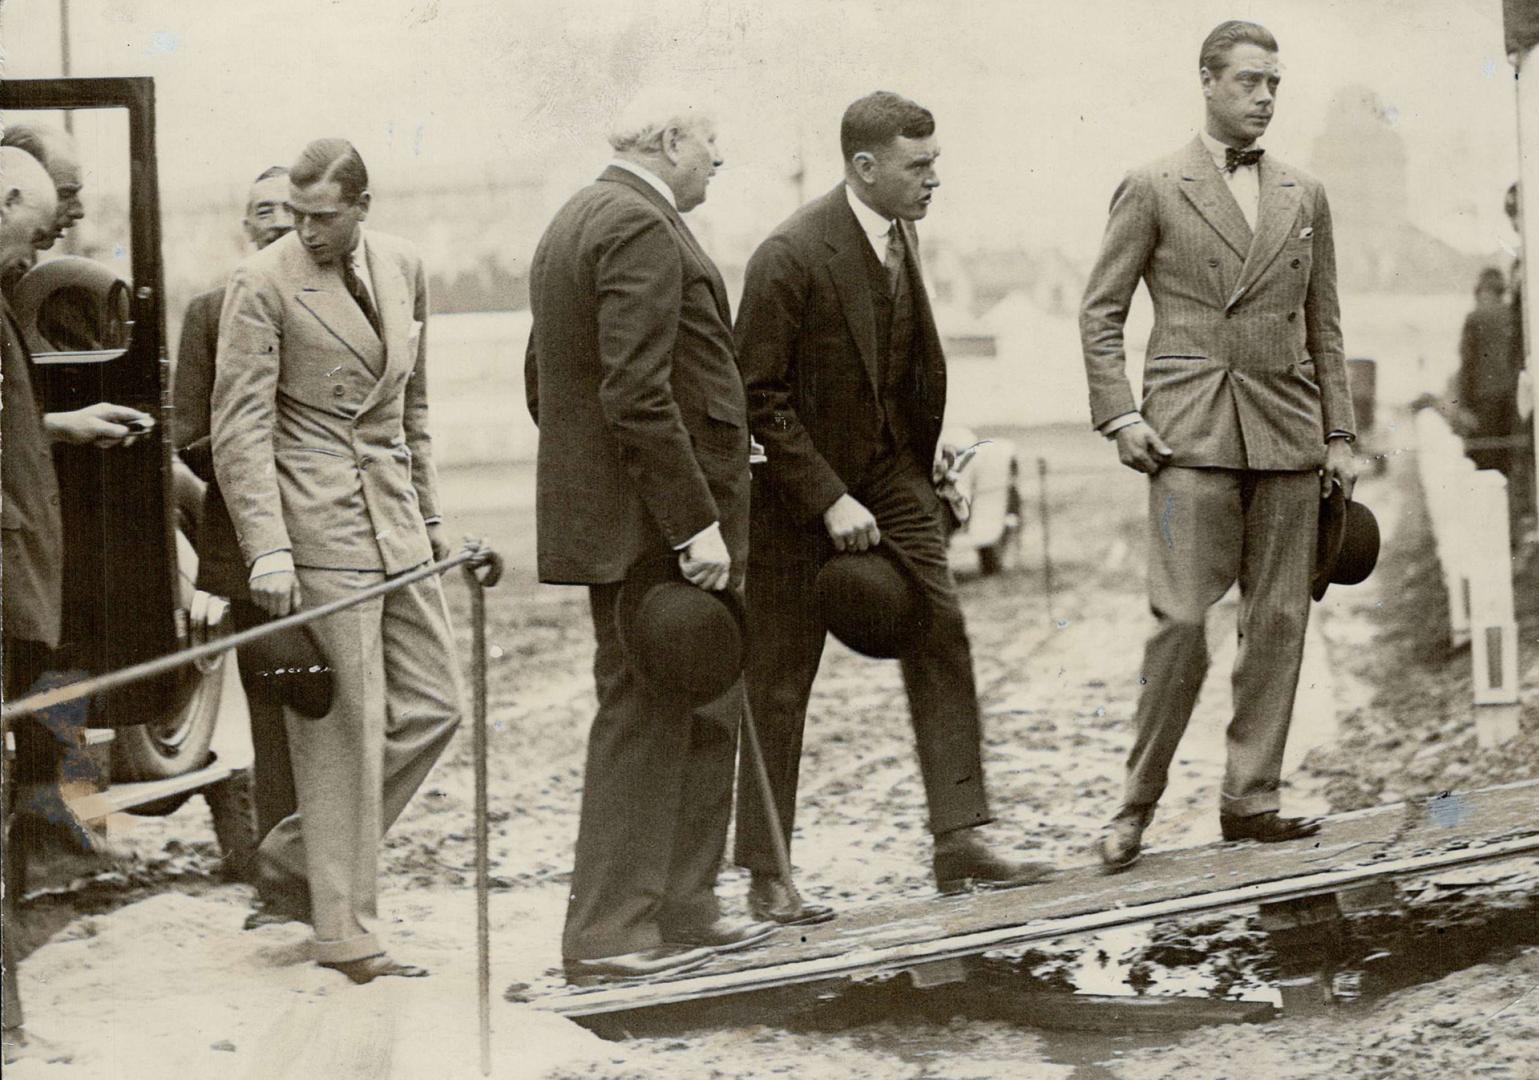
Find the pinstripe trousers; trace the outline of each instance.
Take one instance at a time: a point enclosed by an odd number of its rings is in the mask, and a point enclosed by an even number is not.
[[[1125,804],[1153,805],[1164,791],[1170,764],[1195,706],[1209,663],[1206,630],[1206,612],[1238,581],[1241,592],[1238,620],[1239,645],[1232,677],[1234,712],[1226,733],[1227,761],[1221,800],[1222,814],[1247,815],[1278,810],[1281,765],[1297,687],[1309,609],[1319,507],[1319,477],[1312,471],[1276,472],[1168,466],[1151,478],[1149,492],[1149,597],[1158,624],[1146,647],[1142,671],[1144,684],[1135,715],[1135,741],[1128,758]]]

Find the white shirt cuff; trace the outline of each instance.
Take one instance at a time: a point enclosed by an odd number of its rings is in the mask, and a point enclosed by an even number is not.
[[[279,549],[259,556],[253,561],[248,580],[254,580],[259,577],[281,572],[294,572],[294,564],[292,554],[289,549]]]
[[[1118,431],[1133,424],[1143,422],[1142,413],[1135,411],[1122,414],[1103,423],[1098,429],[1103,436],[1110,438]]]
[[[713,523],[705,529],[702,530],[681,544],[675,546],[673,550],[682,552],[687,550],[690,546],[698,540],[715,531],[719,531],[720,526],[719,521]]]

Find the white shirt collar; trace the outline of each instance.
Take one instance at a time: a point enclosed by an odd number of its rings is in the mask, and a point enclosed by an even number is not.
[[[888,237],[894,223],[890,220],[885,218],[869,206],[858,197],[847,182],[845,188],[848,201],[859,225],[871,244],[879,260],[885,258]]]
[[[1215,138],[1204,127],[1199,129],[1200,138],[1219,171],[1226,171],[1226,153],[1228,145]],[[1249,169],[1255,166],[1244,166]],[[1253,142],[1252,147],[1256,147]]]
[[[358,235],[358,241],[349,257],[353,272],[362,284],[372,300],[374,296],[373,284],[367,260],[365,232],[360,228]]]
[[[673,193],[666,183],[654,173],[644,167],[620,158],[616,158],[610,162],[610,166],[622,169],[639,177],[645,181],[665,199],[670,208],[677,210],[677,206]]]

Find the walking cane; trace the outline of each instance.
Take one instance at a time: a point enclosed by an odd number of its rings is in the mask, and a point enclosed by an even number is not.
[[[472,629],[473,729],[476,899],[477,913],[478,985],[480,1070],[483,1076],[491,1076],[490,1016],[488,760],[487,703],[487,665],[484,585],[476,573],[477,564],[466,564],[463,570],[470,594]],[[490,552],[486,585],[494,585],[501,573],[501,559]]]
[[[742,717],[742,726],[763,802],[771,840],[781,880],[797,908],[801,908],[802,900],[793,880],[793,872],[785,836],[782,829],[775,800],[755,723],[745,695]]]

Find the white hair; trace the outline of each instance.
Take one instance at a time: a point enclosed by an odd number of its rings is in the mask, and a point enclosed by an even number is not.
[[[696,92],[674,86],[653,86],[640,91],[617,113],[607,140],[616,152],[643,152],[660,150],[663,136],[670,127],[687,129],[710,118],[710,112],[699,102]]]
[[[17,147],[0,145],[0,197],[7,196],[13,191],[18,192],[27,205],[37,206],[43,205],[50,214],[56,206],[55,185],[43,165],[29,153]]]

